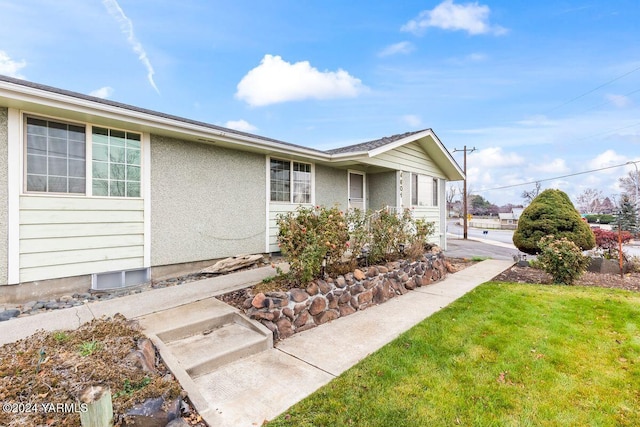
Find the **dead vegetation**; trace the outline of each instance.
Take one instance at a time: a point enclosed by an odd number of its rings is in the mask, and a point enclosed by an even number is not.
[[[118,314],[112,318],[95,320],[73,331],[40,332],[20,341],[0,347],[0,400],[4,405],[0,417],[0,425],[9,427],[20,426],[80,426],[79,397],[84,388],[90,385],[108,386],[111,391],[116,425],[122,425],[125,412],[134,405],[150,398],[162,397],[167,401],[177,398],[182,392],[181,386],[157,357],[154,372],[147,372],[140,368],[135,358],[129,356],[138,349],[138,343],[145,338],[136,325]],[[69,405],[62,410],[57,405]]]

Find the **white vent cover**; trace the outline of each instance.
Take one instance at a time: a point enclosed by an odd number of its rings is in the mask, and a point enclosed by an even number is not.
[[[150,269],[147,268],[130,270],[92,274],[92,281],[91,290],[110,290],[119,289],[142,284],[150,280]]]

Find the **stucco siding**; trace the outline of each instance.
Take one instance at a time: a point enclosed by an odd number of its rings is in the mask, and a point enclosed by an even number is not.
[[[348,175],[346,170],[333,168],[320,165],[315,165],[315,172],[316,173],[315,180],[316,185],[315,196],[316,204],[331,207],[337,203],[342,210],[346,207],[348,200]]]
[[[20,199],[19,250],[19,281],[24,282],[143,267],[144,243],[144,203],[142,199],[121,199],[54,196],[22,195]]]
[[[369,196],[368,207],[373,210],[377,210],[387,206],[395,207],[397,205],[396,196],[397,192],[396,175],[397,175],[396,171],[385,172],[372,174],[367,174],[368,190]]]
[[[367,160],[365,162],[373,165],[413,172],[441,178],[445,178],[444,174],[422,148],[418,142],[413,142],[378,155]]]
[[[171,138],[151,135],[151,265],[155,266],[219,258],[245,253],[263,253],[265,244],[265,222],[266,188],[265,157],[261,155],[217,147],[212,145],[191,143]]]
[[[0,108],[0,207],[0,242],[5,242],[0,245],[0,285],[8,283],[8,260],[7,256],[8,226],[8,213],[7,209],[8,203],[8,122],[8,108]]]

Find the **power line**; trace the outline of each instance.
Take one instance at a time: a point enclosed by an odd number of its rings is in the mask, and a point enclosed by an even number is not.
[[[478,192],[483,192],[499,190],[534,184],[540,182],[550,181],[558,179],[571,177],[585,174],[592,173],[625,166],[629,163],[624,163],[626,164],[622,164],[611,166],[595,169],[564,175],[550,178],[540,179],[535,180],[518,184],[514,184],[510,185],[481,190],[478,190]],[[635,161],[631,163],[636,163]]]
[[[556,110],[577,100],[598,90],[637,71],[640,70],[640,65],[632,70],[627,72],[612,79],[594,88],[563,103],[547,111],[545,114]]]

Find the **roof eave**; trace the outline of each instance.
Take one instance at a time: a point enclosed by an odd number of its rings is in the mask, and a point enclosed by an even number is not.
[[[167,130],[191,135],[202,142],[213,142],[220,141],[251,148],[257,148],[266,152],[294,154],[315,160],[330,161],[331,156],[327,153],[320,151],[290,144],[280,143],[274,141],[237,133],[230,129],[226,130],[191,123],[173,118],[156,115],[149,112],[139,111],[68,95],[53,92],[0,80],[0,98],[5,98],[28,104],[37,104],[56,109],[71,110],[86,114],[94,114],[103,116],[110,119],[126,122],[132,122],[142,126]]]

